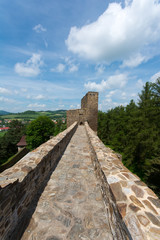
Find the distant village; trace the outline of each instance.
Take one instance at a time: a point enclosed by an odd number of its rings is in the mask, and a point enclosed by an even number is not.
[[[0,120],[0,132],[4,131],[8,131],[9,129],[9,124],[16,119],[3,119],[4,120]],[[19,119],[16,120],[19,120],[20,121],[25,125],[31,122],[31,120],[27,121]],[[58,119],[62,121],[62,123],[66,123],[66,119],[64,118],[60,118],[62,119]],[[56,125],[58,122],[58,120],[56,119],[52,119],[52,120]]]

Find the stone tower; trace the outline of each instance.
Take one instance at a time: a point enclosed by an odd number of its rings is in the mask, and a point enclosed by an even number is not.
[[[89,125],[92,129],[93,131],[97,132],[98,116],[98,92],[89,92],[82,98],[81,103],[81,109],[71,110],[67,111],[67,127],[68,127],[74,123],[76,121],[80,124],[84,124],[85,121],[87,121]]]

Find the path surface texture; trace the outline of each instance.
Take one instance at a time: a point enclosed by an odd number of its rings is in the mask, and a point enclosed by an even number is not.
[[[24,240],[62,240],[66,239],[73,240],[80,240],[78,239],[87,240],[109,240],[113,239],[110,229],[99,185],[95,175],[90,156],[90,149],[84,126],[79,126],[66,149],[57,167],[52,174],[38,202],[29,224],[21,239]]]

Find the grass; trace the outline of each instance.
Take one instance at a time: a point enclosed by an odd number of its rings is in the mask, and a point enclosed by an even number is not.
[[[0,137],[3,137],[5,135],[6,131],[0,131]]]
[[[5,162],[0,165],[1,166],[3,166],[10,162],[18,153],[16,153],[16,154],[12,156]]]

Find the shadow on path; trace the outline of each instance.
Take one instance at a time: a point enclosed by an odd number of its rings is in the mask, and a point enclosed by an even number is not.
[[[63,152],[59,158],[57,159],[53,168],[49,173],[42,185],[40,189],[38,191],[33,200],[28,207],[28,208],[25,213],[23,217],[19,220],[17,225],[15,229],[12,233],[9,239],[10,240],[20,240],[22,237],[29,224],[33,214],[37,206],[39,199],[41,196],[44,190],[47,185],[48,181],[49,181],[52,174],[56,168],[66,149],[69,143],[69,141],[65,148]]]

